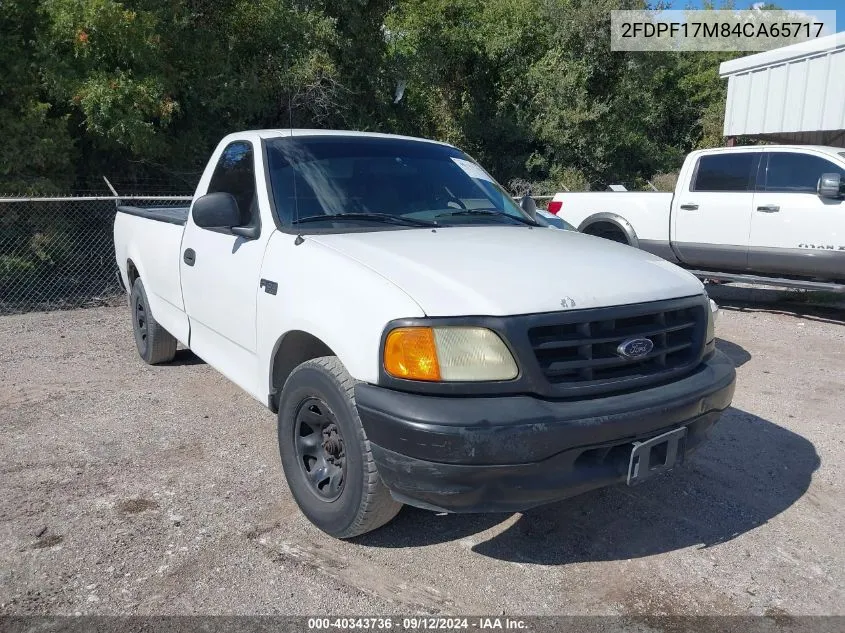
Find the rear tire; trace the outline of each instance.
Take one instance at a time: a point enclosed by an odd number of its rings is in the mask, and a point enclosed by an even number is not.
[[[627,237],[623,231],[614,225],[604,223],[593,225],[582,231],[586,234],[591,235],[612,241],[628,245],[630,245]]]
[[[153,365],[172,361],[175,356],[177,344],[177,340],[157,322],[152,314],[142,281],[139,277],[134,282],[130,296],[130,307],[132,318],[134,336],[139,355],[148,364]]]
[[[331,536],[342,539],[350,538],[379,528],[394,518],[403,505],[394,500],[380,478],[354,400],[354,382],[337,357],[327,356],[307,361],[295,368],[286,381],[281,394],[278,418],[278,436],[280,456],[289,488],[302,512],[314,525]]]

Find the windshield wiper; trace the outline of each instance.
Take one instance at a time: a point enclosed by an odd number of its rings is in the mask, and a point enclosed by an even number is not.
[[[537,223],[526,218],[515,216],[494,208],[478,208],[474,209],[464,209],[458,210],[448,213],[440,214],[434,217],[438,218],[443,217],[466,216],[470,215],[487,216],[502,216],[530,226],[542,226]]]
[[[339,221],[352,221],[359,220],[380,222],[419,227],[437,227],[438,223],[425,220],[393,215],[385,213],[341,213],[339,214],[331,214],[310,216],[293,220],[292,223],[296,224],[321,221],[326,221],[330,222]]]

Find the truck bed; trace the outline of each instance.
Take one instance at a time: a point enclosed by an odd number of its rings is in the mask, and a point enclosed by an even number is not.
[[[120,268],[123,282],[129,287],[130,283],[129,270],[133,268],[144,283],[149,307],[159,323],[183,344],[187,344],[189,329],[187,317],[184,310],[180,277],[180,265],[182,261],[181,244],[189,208],[142,208],[130,206],[119,206],[115,217],[114,236],[116,259]]]
[[[562,203],[558,216],[583,231],[585,225],[593,223],[603,215],[610,215],[624,218],[633,226],[641,247],[650,242],[669,243],[670,216],[673,194],[664,192],[568,192],[555,194],[554,200]]]
[[[119,212],[157,221],[184,226],[187,220],[190,207],[150,207],[146,208],[124,205],[117,206]]]

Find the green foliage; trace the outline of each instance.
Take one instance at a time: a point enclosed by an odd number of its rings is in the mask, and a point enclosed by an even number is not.
[[[169,97],[161,72],[162,48],[157,29],[158,20],[150,12],[130,10],[121,3],[110,0],[45,0],[40,7],[44,22],[41,41],[42,73],[51,97],[59,102],[60,107],[72,108],[80,116],[88,135],[102,142],[105,147],[116,146],[137,154],[155,152],[159,131],[165,129],[178,107]]]
[[[658,173],[653,176],[650,181],[654,187],[663,192],[674,192],[677,182],[679,176],[679,172],[673,172],[669,173]]]
[[[39,24],[36,0],[0,0],[0,105],[0,190],[12,193],[26,193],[33,190],[48,191],[56,187],[67,186],[73,177],[72,140],[68,130],[66,118],[56,111],[41,90],[35,48],[36,30]]]
[[[156,175],[187,191],[217,140],[232,130],[260,127],[334,127],[406,133],[451,141],[467,150],[503,181],[533,182],[534,193],[561,188],[601,188],[609,182],[643,183],[655,173],[675,170],[686,151],[720,143],[726,84],[718,76],[718,64],[731,56],[718,53],[618,53],[609,50],[609,18],[611,9],[646,7],[642,0],[126,0],[0,0],[0,136],[0,188],[9,191],[46,191],[98,183],[102,174],[124,182]]]

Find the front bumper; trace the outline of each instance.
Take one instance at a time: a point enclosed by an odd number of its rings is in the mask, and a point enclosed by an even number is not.
[[[685,454],[694,451],[732,400],[736,374],[731,360],[718,351],[691,374],[671,383],[634,392],[576,401],[550,401],[529,396],[451,397],[411,394],[362,383],[356,386],[356,402],[382,479],[397,500],[420,507],[448,512],[510,512],[523,510],[626,480],[631,444],[682,426],[687,427]]]

